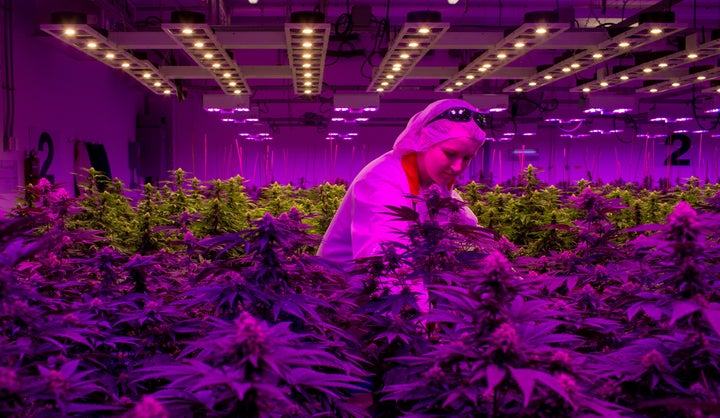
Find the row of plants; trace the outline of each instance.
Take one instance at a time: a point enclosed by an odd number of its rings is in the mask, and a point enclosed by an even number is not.
[[[652,221],[627,216],[634,203],[650,201],[651,191],[582,183],[561,193],[536,182],[531,168],[523,174],[526,182],[507,190],[468,185],[464,194],[481,220],[495,219],[493,227],[442,226],[433,218],[422,222],[410,208],[389,208],[408,223],[405,245],[387,242],[381,255],[358,261],[351,273],[314,256],[322,226],[345,191],[340,185],[309,191],[274,184],[256,198],[249,198],[240,178],[203,184],[177,172],[172,184],[127,192],[119,181],[108,182],[100,193],[93,172],[79,200],[46,182],[28,188],[24,203],[0,222],[0,414],[11,416],[88,416],[399,417],[567,417],[602,416],[698,417],[719,414],[720,388],[719,218],[714,187],[690,184],[658,195]],[[429,214],[458,210],[458,202],[426,195]],[[427,305],[415,293],[420,282],[430,290]],[[328,213],[310,217],[308,208],[325,208]],[[486,207],[497,208],[490,219]]]
[[[346,191],[345,185],[327,183],[311,188],[302,188],[274,183],[262,188],[247,190],[241,177],[203,182],[195,178],[188,178],[182,169],[173,172],[170,181],[159,187],[148,184],[141,190],[128,190],[119,179],[109,180],[90,168],[87,183],[81,186],[81,197],[77,202],[78,213],[69,220],[71,229],[93,229],[105,231],[105,236],[114,248],[127,252],[145,252],[171,247],[176,239],[170,232],[187,229],[199,238],[242,230],[267,213],[277,216],[294,208],[306,216],[303,222],[311,227],[310,232],[321,236],[325,232]],[[674,187],[646,189],[635,183],[615,182],[611,184],[583,180],[571,185],[549,186],[539,181],[535,167],[529,166],[513,182],[492,187],[472,181],[461,188],[461,195],[479,219],[479,223],[519,246],[522,254],[536,256],[572,248],[575,244],[571,235],[563,232],[582,215],[567,202],[587,188],[614,202],[618,209],[610,214],[609,219],[619,230],[664,220],[678,201],[684,201],[699,209],[720,210],[720,198],[712,199],[720,190],[720,185],[707,183],[701,185],[696,177]],[[45,183],[42,187],[31,187],[22,200],[20,207],[33,207],[39,194],[52,185]]]

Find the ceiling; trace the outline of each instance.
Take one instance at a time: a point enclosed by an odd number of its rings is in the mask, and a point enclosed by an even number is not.
[[[200,13],[240,73],[254,103],[260,103],[278,121],[294,117],[289,104],[316,106],[310,113],[324,114],[336,94],[380,94],[381,109],[385,103],[422,102],[444,97],[460,97],[470,94],[501,94],[510,96],[510,102],[520,97],[542,106],[550,100],[573,104],[591,95],[633,95],[648,103],[655,101],[689,101],[699,94],[718,95],[711,88],[720,73],[711,71],[703,82],[688,81],[678,88],[670,87],[655,94],[640,90],[648,84],[688,78],[690,74],[716,66],[720,57],[720,42],[710,44],[714,37],[720,38],[720,15],[718,0],[508,0],[486,1],[460,0],[452,6],[443,0],[344,1],[260,0],[253,4],[246,0],[85,0],[89,14],[99,13],[97,24],[108,30],[108,38],[128,50],[141,53],[176,87],[173,91],[181,100],[192,94],[232,94],[232,88],[225,87],[198,64],[198,60],[172,40],[167,25],[176,11]],[[293,77],[296,73],[288,56],[289,36],[286,26],[298,12],[315,12],[324,17],[326,37],[317,88],[310,94],[304,94]],[[384,56],[388,55],[403,34],[410,12],[439,12],[443,27],[425,53],[385,91],[377,93],[376,88]],[[528,22],[528,12],[557,12],[561,32],[512,57],[512,61],[472,82],[465,77],[482,64],[484,58],[498,53],[500,45],[513,30]],[[560,66],[631,30],[642,14],[669,11],[675,14],[665,29],[670,36],[650,37],[608,58],[598,59],[566,74],[560,73]],[[643,63],[657,64],[662,57],[685,55],[694,45],[711,45],[699,59],[679,61],[671,68],[635,74]],[[47,11],[57,10],[62,1],[39,1]],[[610,86],[602,88],[596,83],[613,75],[618,76]],[[594,81],[593,90],[584,93],[579,86]],[[539,76],[539,87],[529,87],[527,81]],[[631,79],[619,81],[621,71],[630,71]],[[68,1],[64,7],[83,5],[82,0]],[[547,73],[549,66],[557,66],[557,73]],[[543,80],[543,74],[552,74],[552,80]],[[455,88],[456,80],[466,84]]]

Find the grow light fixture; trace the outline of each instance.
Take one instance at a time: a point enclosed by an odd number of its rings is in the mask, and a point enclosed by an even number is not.
[[[239,126],[238,136],[243,139],[258,142],[273,140],[271,127],[268,122],[260,120],[256,120],[258,121],[244,123]]]
[[[249,101],[249,95],[233,95],[211,94],[205,94],[203,97],[203,108],[209,112],[229,113],[242,112],[247,112],[250,110]]]
[[[585,119],[583,118],[572,118],[568,119],[556,118],[548,118],[544,119],[544,121],[549,123],[558,124],[579,124],[585,121]]]
[[[369,112],[374,112],[378,110],[380,101],[379,99],[379,95],[375,94],[335,94],[333,97],[334,112],[362,113]]]
[[[461,91],[471,86],[480,80],[498,71],[520,57],[570,28],[567,23],[549,22],[526,22],[499,41],[494,47],[487,50],[459,71],[438,86],[434,91],[451,93]],[[533,14],[528,14],[525,19],[528,20],[528,16]]]
[[[687,122],[693,120],[692,109],[688,106],[684,109],[679,109],[676,107],[672,107],[661,103],[659,104],[654,104],[647,112],[647,117],[649,122],[668,124]]]
[[[677,33],[683,29],[683,25],[667,22],[656,22],[641,22],[637,27],[632,27],[617,35],[612,37],[595,47],[587,49],[579,53],[566,58],[526,79],[517,82],[503,89],[504,92],[525,92],[530,91],[585,70],[598,64],[623,54],[632,49],[646,45]]]
[[[719,94],[720,92],[720,86],[710,86],[712,87],[705,88],[700,91],[703,93],[712,93]]]
[[[394,90],[437,41],[449,28],[449,23],[443,22],[406,22],[393,41],[379,66],[375,68],[373,78],[366,91],[372,93],[390,92]]]
[[[540,155],[537,149],[533,148],[527,148],[523,147],[521,148],[516,148],[512,150],[511,156],[512,160],[517,161],[522,161],[529,162],[538,160]]]
[[[592,95],[587,98],[589,103],[588,108],[584,110],[584,113],[589,114],[613,115],[620,114],[629,113],[637,107],[637,100],[632,96],[624,96],[618,95],[612,96]]]
[[[705,88],[700,91],[703,93],[720,93],[720,80],[711,80],[710,83],[710,87]]]
[[[340,116],[333,116],[331,119],[332,122],[354,123],[356,123],[366,122],[370,119],[366,117],[360,117],[346,116],[348,117]]]
[[[522,132],[518,131],[520,132],[505,132],[499,137],[502,138],[498,141],[501,142],[508,142],[511,140],[515,137],[528,137],[535,136],[537,132]]]
[[[706,100],[700,101],[696,99],[695,101],[696,109],[702,109],[702,112],[706,114],[716,114],[720,113],[720,96],[711,96]]]
[[[636,89],[636,92],[641,93],[660,93],[679,88],[685,87],[708,80],[720,78],[720,68],[716,66],[708,65],[691,67],[687,74],[675,78],[671,80],[666,80]]]
[[[341,140],[348,141],[353,139],[358,136],[357,128],[357,124],[353,123],[345,123],[341,121],[332,121],[328,124],[327,133],[325,139],[328,140]]]
[[[150,61],[138,58],[129,52],[119,47],[105,36],[87,24],[53,24],[40,24],[41,30],[84,53],[113,68],[122,70],[134,78],[147,88],[159,95],[177,95],[175,84],[162,74]]]
[[[210,26],[205,23],[162,23],[161,27],[197,64],[208,72],[226,94],[233,95],[251,94],[250,89],[236,62],[222,46]]]
[[[292,70],[293,85],[295,94],[316,95],[322,92],[323,71],[331,27],[329,23],[285,23],[285,34],[289,63]]]
[[[565,134],[560,134],[559,136],[563,138],[573,139],[577,139],[584,138],[589,136],[590,135],[585,133],[579,134],[563,133]]]
[[[662,71],[661,75],[666,76],[672,76],[668,71],[675,68],[715,56],[720,55],[720,30],[714,30],[712,40],[700,45],[696,45],[697,34],[691,34],[685,38],[685,49],[680,51],[663,56],[605,76],[574,87],[569,90],[572,92],[590,92],[604,89],[622,84],[630,81],[644,78],[649,74],[653,74]],[[675,81],[671,79],[671,85]]]
[[[507,110],[509,103],[509,96],[504,94],[464,94],[462,99],[473,105],[480,113],[490,113],[501,112]]]

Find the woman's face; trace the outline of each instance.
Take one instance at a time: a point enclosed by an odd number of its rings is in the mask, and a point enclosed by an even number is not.
[[[447,185],[455,182],[456,178],[466,169],[472,159],[476,154],[480,147],[481,143],[469,137],[458,137],[441,142],[431,147],[426,151],[418,153],[418,168],[420,180],[423,187],[429,186],[433,183],[441,185]]]

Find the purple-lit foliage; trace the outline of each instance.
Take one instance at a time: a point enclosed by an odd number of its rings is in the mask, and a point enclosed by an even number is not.
[[[423,200],[431,219],[423,221],[409,208],[387,208],[409,225],[402,241],[385,244],[383,254],[359,262],[353,277],[313,256],[318,239],[307,231],[322,232],[344,191],[341,185],[309,190],[273,184],[256,202],[248,197],[240,178],[203,184],[178,170],[170,183],[131,191],[90,171],[79,199],[44,181],[27,188],[12,215],[0,221],[0,415],[13,416],[496,416],[604,416],[694,417],[716,415],[720,388],[720,304],[718,293],[718,186],[691,181],[680,187],[651,190],[620,182],[582,181],[562,189],[540,183],[529,169],[509,188],[468,185],[465,196],[487,230],[439,223],[460,206],[431,194]],[[355,405],[355,396],[369,390],[374,402],[367,411]],[[429,288],[429,302],[415,298]]]

